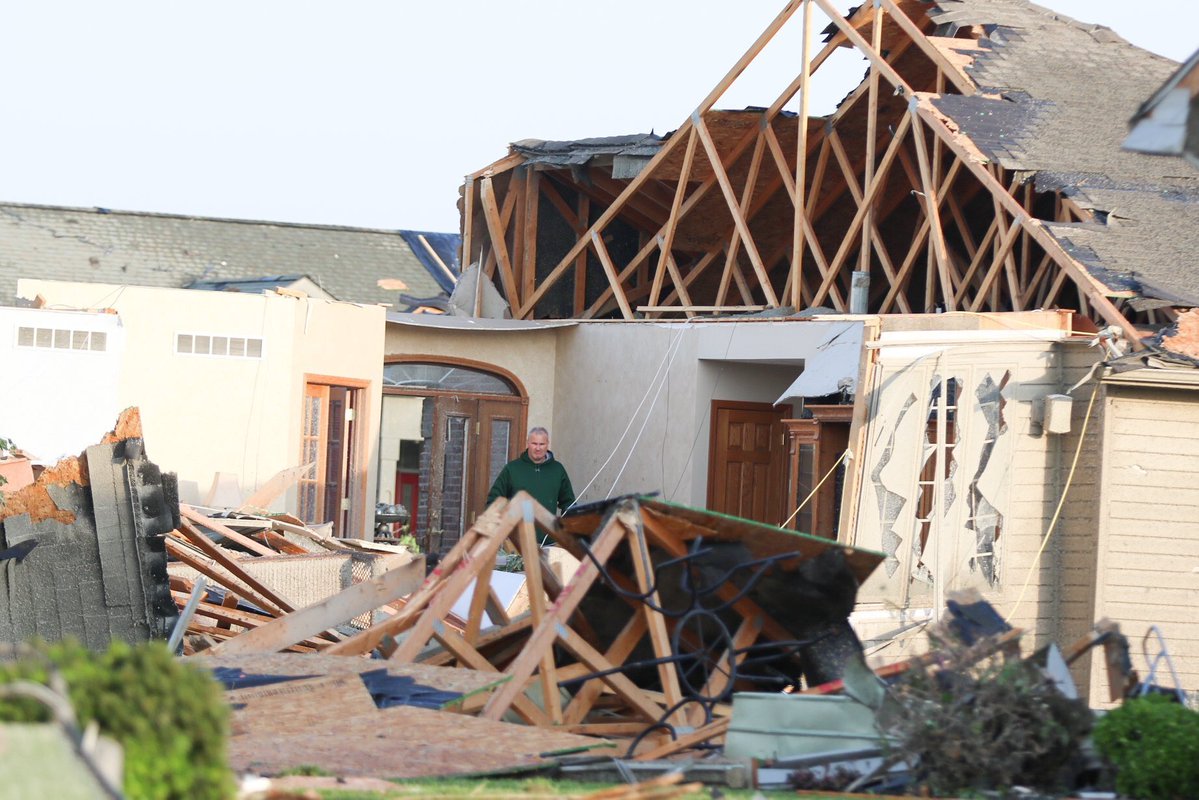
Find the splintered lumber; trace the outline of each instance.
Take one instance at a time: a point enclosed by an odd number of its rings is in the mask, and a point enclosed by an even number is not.
[[[217,521],[200,514],[191,507],[185,504],[180,504],[180,513],[182,517],[194,523],[205,527],[257,554],[270,556],[277,555],[274,551],[248,537],[233,530]]]
[[[181,520],[180,530],[186,539],[212,558],[226,570],[267,600],[277,609],[285,613],[293,611],[294,607],[244,570],[236,560],[187,521]]]
[[[218,645],[212,650],[216,653],[233,654],[276,651],[378,608],[416,589],[424,574],[424,559],[420,558],[388,571],[378,578],[352,585],[341,592],[305,608],[280,617],[269,623]]]
[[[731,720],[730,718],[723,718],[714,721],[690,733],[646,751],[640,752],[635,756],[635,760],[657,760],[703,743],[709,742],[726,734]]]
[[[404,640],[402,660],[411,660],[429,640],[434,626],[445,616],[488,560],[493,563],[497,551],[519,518],[509,507],[530,497],[521,491],[510,501],[499,498],[484,512],[431,573],[420,588],[409,597],[400,613],[336,645],[331,652],[342,655],[362,655],[384,645],[389,655],[397,651],[391,643],[394,637],[410,628],[415,630]]]
[[[283,609],[273,603],[247,584],[219,567],[220,562],[202,557],[186,547],[182,541],[168,535],[164,541],[168,554],[179,561],[193,568],[216,583],[254,603],[272,615],[278,616],[284,613]]]
[[[341,708],[324,705],[315,691],[311,701],[291,704],[292,719],[287,712],[254,719],[252,733],[235,733],[229,740],[229,761],[235,771],[272,775],[301,766],[317,767],[342,777],[410,778],[475,773],[552,763],[559,755],[613,747],[609,742],[565,733],[409,706],[399,706],[383,709],[368,709],[358,700],[352,700],[353,712],[344,714]],[[330,695],[350,689],[327,683],[315,688]],[[294,714],[302,714],[309,727],[299,731]]]

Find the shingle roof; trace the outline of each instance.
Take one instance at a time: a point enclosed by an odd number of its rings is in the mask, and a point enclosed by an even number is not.
[[[948,96],[934,102],[982,151],[1008,169],[1033,173],[1037,191],[1060,189],[1083,207],[1094,209],[1106,225],[1054,225],[1049,228],[1104,284],[1183,305],[1199,304],[1199,269],[1195,269],[1199,243],[1199,169],[1182,159],[1129,152],[1121,148],[1129,120],[1179,66],[1175,62],[1133,46],[1103,26],[1082,23],[1023,0],[938,0],[929,16],[944,27],[938,33],[951,35],[954,26],[982,24],[987,35],[967,72],[982,89],[978,96]]]
[[[416,256],[399,231],[179,216],[160,214],[0,203],[0,303],[13,297],[19,277],[172,287],[182,287],[198,280],[229,280],[288,274],[306,274],[338,300],[366,303],[395,303],[397,294],[377,287],[380,278],[399,278],[413,295],[432,296],[441,293],[441,287]]]

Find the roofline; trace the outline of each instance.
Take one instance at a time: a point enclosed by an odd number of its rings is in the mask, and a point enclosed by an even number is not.
[[[382,234],[399,235],[411,229],[387,229],[315,223],[307,223],[227,217],[216,217],[175,213],[123,210],[97,206],[89,207],[66,206],[0,201],[0,208],[33,209],[110,216],[119,216],[200,221],[303,229],[377,233]],[[455,231],[410,231],[423,234],[434,233],[452,235],[460,235]]]

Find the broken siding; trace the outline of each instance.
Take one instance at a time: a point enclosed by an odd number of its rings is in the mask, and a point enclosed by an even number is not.
[[[1038,645],[1057,635],[1062,628],[1086,630],[1091,620],[1086,587],[1094,572],[1078,536],[1093,527],[1093,491],[1086,477],[1078,478],[1062,518],[1076,511],[1082,521],[1062,523],[1036,568],[1037,553],[1059,497],[1076,439],[1071,435],[1045,435],[1036,419],[1037,404],[1048,394],[1061,393],[1089,368],[1096,355],[1078,344],[1031,341],[978,343],[923,347],[885,347],[880,353],[864,458],[865,472],[855,544],[883,551],[888,557],[858,595],[865,609],[899,609],[916,614],[939,606],[936,592],[975,586],[1004,613],[1011,612],[1027,578],[1029,585],[1013,623],[1034,633]],[[858,626],[863,639],[899,625],[908,616],[893,615]],[[938,463],[936,433],[939,412],[945,420],[943,455]],[[887,653],[887,660],[905,658],[916,644]],[[943,385],[947,396],[944,411],[937,409]],[[921,531],[921,516],[928,518],[927,532]],[[1075,402],[1076,416],[1086,406]]]
[[[1194,613],[1199,594],[1199,489],[1194,488],[1194,477],[1199,471],[1199,395],[1187,390],[1109,388],[1105,403],[1106,432],[1102,478],[1100,545],[1096,596],[1097,614],[1120,621],[1136,655],[1141,653],[1140,639],[1152,624],[1160,626],[1184,689],[1199,686],[1199,622]],[[1091,678],[1092,699],[1107,699],[1107,686],[1103,668],[1096,668]],[[1173,682],[1162,664],[1157,680],[1169,686]],[[1134,667],[1145,676],[1146,661],[1134,654]]]

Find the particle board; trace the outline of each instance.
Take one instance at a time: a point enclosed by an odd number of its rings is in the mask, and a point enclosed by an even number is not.
[[[294,732],[290,722],[286,731],[271,735],[261,726],[254,735],[234,735],[229,742],[230,765],[237,771],[269,775],[300,766],[315,766],[342,777],[410,778],[476,773],[549,763],[556,754],[613,747],[611,743],[577,735],[408,706],[399,706],[367,713],[347,715],[322,707],[307,732]]]

